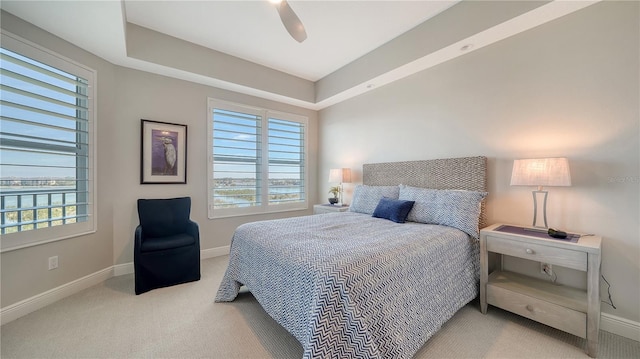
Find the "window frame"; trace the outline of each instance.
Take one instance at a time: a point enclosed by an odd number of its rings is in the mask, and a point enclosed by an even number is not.
[[[214,219],[241,216],[304,210],[309,209],[309,158],[308,117],[290,113],[231,102],[208,97],[207,135],[208,141],[207,191],[208,219]],[[214,191],[214,174],[213,139],[214,109],[231,111],[261,116],[261,145],[262,161],[260,169],[261,184],[259,192],[262,197],[261,203],[255,206],[228,208],[215,208],[213,201]],[[303,146],[303,175],[304,199],[300,201],[289,203],[269,204],[269,122],[269,118],[294,122],[302,124],[304,129]]]
[[[0,235],[1,239],[0,251],[5,252],[80,236],[97,232],[97,213],[96,178],[97,168],[96,164],[97,154],[96,136],[97,118],[96,104],[97,82],[97,72],[90,68],[55,52],[4,30],[0,30],[3,48],[42,63],[82,78],[88,80],[87,95],[87,132],[88,149],[86,153],[88,157],[86,172],[86,203],[87,217],[86,221],[39,228]]]

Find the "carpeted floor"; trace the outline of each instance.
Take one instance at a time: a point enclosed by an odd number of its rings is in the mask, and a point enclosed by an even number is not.
[[[214,303],[213,299],[227,264],[228,256],[207,259],[202,262],[202,277],[200,281],[152,291],[138,296],[134,295],[133,275],[116,277],[7,324],[1,327],[1,358],[7,358],[302,358],[302,349],[298,342],[266,314],[250,293],[244,293],[232,303]],[[472,302],[461,310],[416,354],[416,358],[589,358],[584,352],[584,340],[490,306],[488,315],[481,315],[478,302]],[[640,343],[601,330],[600,337],[599,358],[640,358]]]

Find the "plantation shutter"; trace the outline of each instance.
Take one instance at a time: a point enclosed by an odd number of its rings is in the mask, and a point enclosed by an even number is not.
[[[258,114],[245,113],[219,109],[213,109],[213,144],[214,208],[231,208],[241,206],[256,206],[261,204],[262,135],[261,127],[262,117]]]
[[[0,234],[9,234],[71,224],[75,225],[73,232],[59,232],[45,236],[49,239],[57,236],[65,236],[93,229],[91,214],[92,197],[91,174],[92,170],[91,101],[89,96],[93,73],[43,50],[31,48],[20,42],[3,34],[3,46],[0,50],[0,166],[2,191],[0,205]],[[52,62],[45,63],[6,48],[5,44],[37,55]],[[35,235],[30,235],[24,243],[9,243],[6,238],[3,242],[3,250],[6,246],[23,245],[29,242],[39,242]],[[77,224],[91,221],[80,229]],[[68,69],[78,69],[75,74]]]
[[[209,99],[209,146],[211,153],[208,169],[208,218],[221,218],[234,216],[308,209],[307,192],[306,140],[307,117],[213,99]]]
[[[269,148],[269,205],[304,201],[305,197],[304,177],[305,169],[305,162],[304,143],[305,137],[304,128],[304,124],[298,122],[269,118],[268,144]]]

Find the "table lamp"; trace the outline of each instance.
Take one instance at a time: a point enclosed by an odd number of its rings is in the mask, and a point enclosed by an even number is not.
[[[533,226],[540,228],[548,228],[546,213],[546,208],[548,192],[542,189],[545,186],[571,186],[571,180],[568,161],[567,158],[542,158],[540,159],[522,159],[514,160],[511,182],[511,186],[537,186],[537,190],[532,191],[534,206]],[[538,196],[543,197],[542,214],[545,226],[541,226],[537,223],[538,219]]]
[[[339,189],[340,187],[339,196],[339,205],[345,205],[343,199],[343,188],[342,183],[351,183],[351,170],[348,168],[342,168],[338,169],[330,169],[329,180],[328,182],[333,183],[339,183]]]

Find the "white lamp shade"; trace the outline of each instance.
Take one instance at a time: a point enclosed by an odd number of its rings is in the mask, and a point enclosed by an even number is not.
[[[331,169],[330,172],[329,177],[329,181],[327,182],[334,183],[350,183],[351,181],[351,170],[348,168],[342,168],[340,169]]]
[[[540,159],[524,159],[514,160],[512,175],[510,185],[531,186],[571,186],[571,177],[567,158],[544,158]]]

